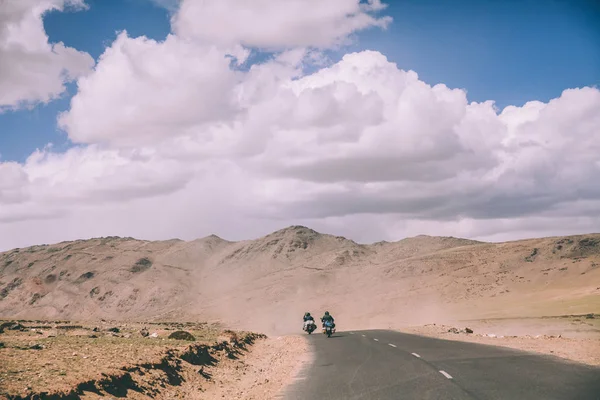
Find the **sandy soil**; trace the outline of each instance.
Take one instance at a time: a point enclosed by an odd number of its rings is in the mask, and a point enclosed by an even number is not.
[[[407,327],[398,330],[403,332],[416,334],[444,339],[486,344],[511,348],[536,353],[556,356],[572,361],[589,365],[600,366],[600,335],[594,326],[598,325],[598,319],[594,319],[594,325],[588,329],[583,329],[575,334],[569,332],[565,335],[560,333],[567,331],[572,319],[580,319],[575,316],[563,322],[556,319],[549,320],[535,319],[524,321],[515,320],[499,321],[472,321],[467,325],[448,325],[432,324],[423,326]],[[469,334],[464,331],[467,326],[474,331]]]
[[[103,322],[92,324],[67,322],[41,324],[30,321],[22,321],[17,325],[14,321],[4,323],[0,339],[0,400],[9,395],[19,399],[42,393],[76,396],[87,399],[98,399],[112,396],[133,399],[167,398],[212,399],[230,398],[241,399],[270,399],[275,397],[296,375],[309,355],[305,339],[300,336],[267,338],[263,335],[225,330],[205,324],[118,324]],[[174,332],[181,332],[181,328],[195,336],[189,340],[179,340],[168,338]],[[146,337],[139,332],[147,325]]]
[[[265,400],[278,398],[285,387],[293,381],[304,364],[309,361],[308,344],[304,338],[297,336],[284,336],[265,340],[258,343],[253,347],[252,352],[243,359],[231,361],[217,368],[211,378],[212,385],[206,387],[206,391],[199,393],[193,389],[185,393],[185,398],[196,399],[216,399]]]

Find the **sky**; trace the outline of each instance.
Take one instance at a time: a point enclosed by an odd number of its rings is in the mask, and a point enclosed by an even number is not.
[[[22,0],[18,2],[0,1],[0,249],[110,235],[131,236],[143,239],[195,238],[215,234],[231,240],[254,238],[295,223],[365,243],[423,234],[464,237],[493,241],[600,231],[600,37],[600,6],[592,0],[461,0],[453,2],[428,0],[301,0],[248,2],[239,0]]]

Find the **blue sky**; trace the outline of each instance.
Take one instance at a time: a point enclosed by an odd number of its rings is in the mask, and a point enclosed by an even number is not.
[[[555,1],[537,0],[462,0],[458,1],[410,0],[405,1],[391,0],[385,13],[395,19],[387,31],[373,29],[358,35],[355,44],[334,55],[339,58],[346,52],[366,49],[379,50],[402,69],[414,69],[424,81],[430,84],[440,83],[466,89],[470,100],[481,101],[491,99],[501,108],[509,104],[520,105],[529,100],[545,101],[558,96],[566,88],[600,84],[600,8],[591,0]],[[117,31],[126,29],[131,36],[145,35],[158,40],[163,39],[169,31],[169,13],[148,0],[88,0],[89,10],[82,12],[49,14],[44,21],[51,42],[63,41],[66,45],[88,52],[96,59],[115,37]],[[34,150],[53,142],[57,151],[70,147],[66,137],[56,126],[57,113],[68,109],[70,96],[75,93],[75,85],[70,85],[62,99],[27,110],[0,114],[0,152],[3,160],[23,161]]]

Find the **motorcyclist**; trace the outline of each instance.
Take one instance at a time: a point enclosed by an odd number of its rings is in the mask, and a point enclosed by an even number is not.
[[[330,314],[328,311],[326,311],[321,319],[322,325],[324,329],[325,327],[325,323],[326,321],[330,321],[332,324],[332,329],[335,329],[335,326],[334,319]]]
[[[309,321],[313,321],[314,324],[314,319],[312,315],[308,312],[307,311],[304,315],[303,320],[304,323],[303,328],[304,330],[306,327],[306,322]]]
[[[309,312],[304,313],[303,322],[305,322],[309,320],[315,321],[314,320],[314,319]]]

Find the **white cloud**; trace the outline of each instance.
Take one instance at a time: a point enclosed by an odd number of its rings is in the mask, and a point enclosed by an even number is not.
[[[27,180],[27,176],[22,167],[18,163],[12,162],[6,162],[4,163],[0,163],[0,205],[19,203],[27,199],[26,186]]]
[[[151,142],[183,133],[189,129],[205,127],[209,123],[230,120],[239,107],[233,90],[238,80],[236,72],[230,69],[231,60],[226,57],[227,53],[213,46],[197,46],[172,35],[160,43],[143,37],[131,38],[123,31],[100,58],[94,74],[78,79],[78,94],[72,99],[70,111],[60,117],[60,125],[68,132],[71,139],[77,143],[118,143],[124,145],[133,145]]]
[[[0,163],[0,235],[4,247],[101,235],[127,235],[153,239],[175,237],[186,239],[216,233],[232,239],[252,238],[289,224],[301,224],[364,241],[391,240],[414,234],[451,235],[496,240],[534,235],[568,233],[599,229],[600,189],[596,182],[600,172],[600,91],[596,88],[569,89],[548,103],[538,102],[497,110],[493,102],[470,103],[464,90],[424,83],[414,71],[402,71],[378,52],[366,51],[346,55],[338,62],[306,76],[303,66],[321,53],[293,47],[243,72],[228,57],[235,49],[243,61],[249,53],[237,43],[201,43],[173,33],[163,43],[121,34],[101,57],[93,74],[78,79],[79,92],[60,121],[71,139],[83,145],[63,153],[37,151],[23,165]]]
[[[392,20],[389,16],[378,17],[373,14],[386,8],[379,0],[370,0],[366,3],[359,0],[255,0],[251,1],[241,0],[182,0],[178,12],[173,16],[172,23],[176,34],[185,38],[224,45],[241,44],[245,46],[276,50],[297,47],[312,47],[325,48],[345,43],[352,33],[373,27],[386,28]]]
[[[47,102],[57,97],[65,91],[65,83],[88,73],[95,61],[88,54],[66,46],[62,43],[49,43],[43,25],[42,17],[47,11],[62,10],[66,7],[76,8],[85,8],[84,0],[20,0],[18,1],[0,1],[0,112],[4,109],[12,109],[41,102]]]

